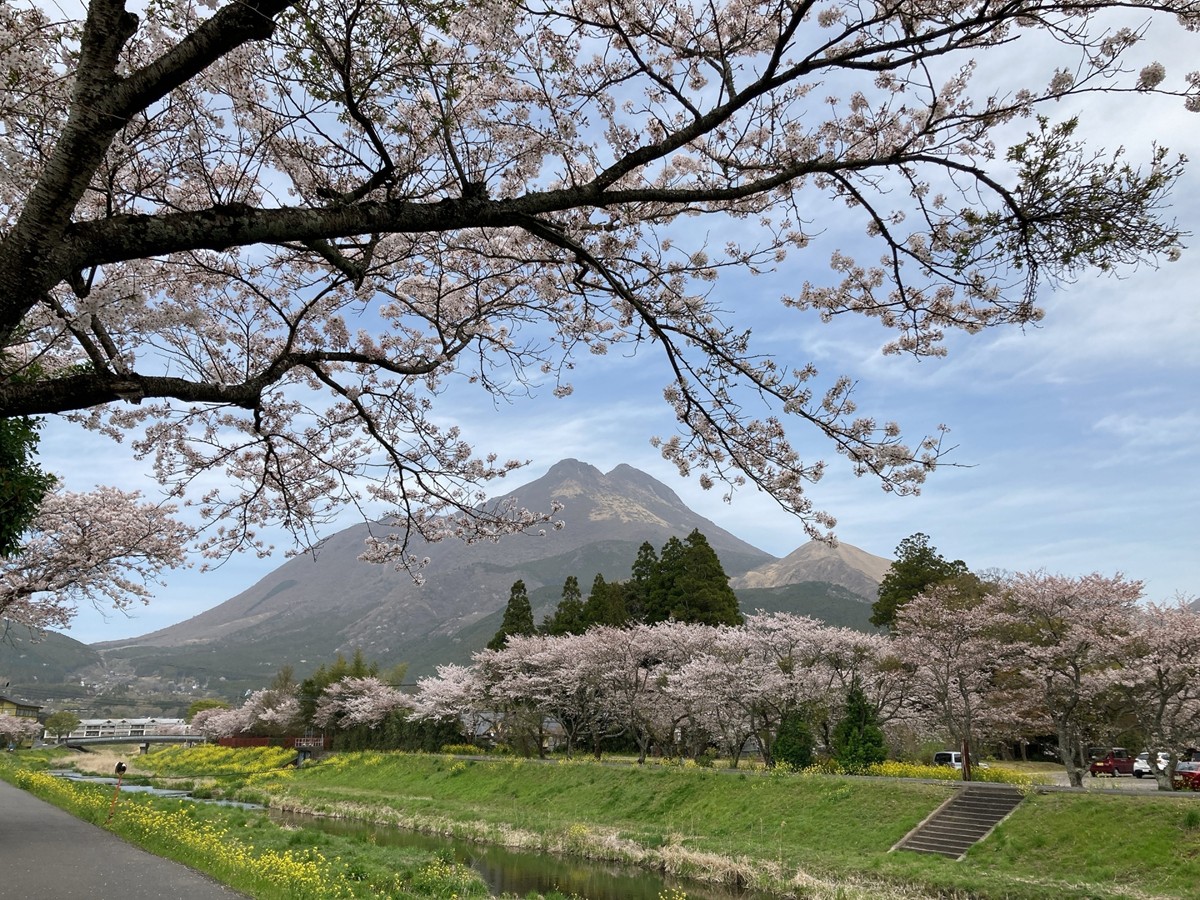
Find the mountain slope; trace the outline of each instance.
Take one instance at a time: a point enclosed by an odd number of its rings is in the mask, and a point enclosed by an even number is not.
[[[503,496],[531,509],[548,509],[558,501],[567,527],[537,536],[513,536],[494,543],[465,544],[449,541],[410,548],[418,556],[430,557],[420,585],[406,573],[357,560],[367,535],[386,526],[360,524],[333,535],[315,555],[291,559],[242,593],[188,620],[140,637],[94,645],[108,666],[142,677],[188,677],[230,696],[264,684],[285,665],[301,676],[340,653],[348,656],[358,649],[384,666],[408,661],[410,677],[430,673],[438,663],[464,662],[496,632],[514,580],[525,580],[538,621],[555,607],[567,576],[576,576],[585,594],[597,572],[609,580],[627,580],[640,545],[647,540],[658,550],[669,539],[700,529],[717,553],[746,613],[758,610],[794,612],[865,630],[878,582],[891,563],[845,544],[835,548],[811,541],[780,561],[690,510],[670,488],[637,469],[622,464],[606,474],[578,460],[562,460],[544,476]]]
[[[819,581],[842,586],[858,596],[874,602],[880,582],[891,566],[891,560],[870,554],[856,547],[843,543],[834,546],[811,540],[781,560],[774,560],[748,572],[731,578],[730,584],[737,591],[755,588],[775,588],[807,581]]]
[[[562,502],[566,527],[537,536],[513,536],[494,543],[465,544],[450,541],[416,547],[412,552],[430,559],[419,585],[407,573],[358,561],[364,540],[375,526],[357,525],[330,537],[317,555],[292,558],[246,591],[186,621],[140,637],[94,645],[105,654],[132,660],[140,672],[159,664],[202,674],[225,671],[227,679],[260,680],[262,669],[293,665],[299,670],[358,648],[384,664],[426,656],[431,644],[455,643],[455,634],[504,607],[513,581],[524,578],[531,593],[543,588],[558,592],[568,575],[576,575],[585,591],[598,571],[608,579],[627,579],[639,545],[647,540],[658,549],[672,536],[684,537],[697,527],[706,535],[728,573],[742,573],[772,561],[772,557],[690,510],[669,487],[625,464],[606,474],[578,460],[563,460],[542,477],[506,495],[531,509],[549,509],[554,501]]]

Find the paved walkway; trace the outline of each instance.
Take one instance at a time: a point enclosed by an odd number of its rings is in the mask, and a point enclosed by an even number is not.
[[[244,896],[183,865],[154,856],[19,789],[0,780],[0,898],[16,900],[43,896],[57,900],[174,900],[236,900]]]

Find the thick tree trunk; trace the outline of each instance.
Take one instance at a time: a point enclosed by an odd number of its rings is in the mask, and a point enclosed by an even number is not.
[[[1070,786],[1078,788],[1082,787],[1084,767],[1078,762],[1082,749],[1078,745],[1069,729],[1060,724],[1057,730],[1060,755],[1064,764]]]

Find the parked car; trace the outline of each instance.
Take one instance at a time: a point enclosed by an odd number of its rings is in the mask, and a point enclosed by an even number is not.
[[[1133,766],[1133,775],[1138,778],[1152,774],[1148,751],[1144,751],[1135,758]],[[1157,754],[1156,764],[1159,771],[1165,771],[1169,763],[1169,753],[1160,751]]]
[[[1089,772],[1092,777],[1099,775],[1116,776],[1134,774],[1134,756],[1124,748],[1116,747],[1112,748],[1092,748],[1088,756],[1093,760],[1089,767]]]
[[[1194,761],[1177,762],[1173,783],[1175,790],[1189,790],[1200,791],[1200,762]]]
[[[938,766],[948,766],[958,770],[962,769],[962,756],[961,752],[955,751],[937,751],[933,757],[933,765]]]
[[[962,758],[962,753],[958,751],[951,751],[947,750],[935,752],[933,759],[933,765],[938,766],[948,766],[960,771],[963,767]],[[987,763],[977,761],[972,756],[972,765],[975,768],[986,769],[990,768]]]

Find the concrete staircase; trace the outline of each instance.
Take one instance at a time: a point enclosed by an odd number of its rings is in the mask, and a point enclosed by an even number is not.
[[[1016,788],[1006,785],[984,784],[969,784],[964,786],[891,849],[935,854],[957,859],[962,857],[968,848],[988,835],[992,829],[1020,804],[1023,794]]]

